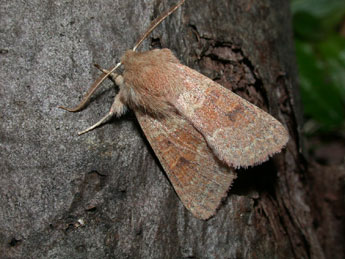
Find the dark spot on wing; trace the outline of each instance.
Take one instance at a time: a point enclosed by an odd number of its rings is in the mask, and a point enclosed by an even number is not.
[[[189,161],[183,157],[180,157],[178,162],[177,165],[178,167],[182,167],[186,165],[190,164],[190,161]]]
[[[240,105],[237,105],[234,109],[225,113],[225,117],[226,116],[233,122],[237,120],[237,116],[242,113],[243,109],[244,108]]]
[[[164,139],[161,143],[160,145],[164,148],[167,148],[173,145],[173,144],[170,140],[166,139]]]

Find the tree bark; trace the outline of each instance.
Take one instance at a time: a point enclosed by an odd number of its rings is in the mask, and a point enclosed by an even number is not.
[[[110,67],[118,62],[125,50],[131,48],[153,19],[176,2],[172,0],[148,1],[41,1],[22,2],[5,0],[2,4],[0,107],[1,125],[1,177],[0,254],[5,258],[326,258],[331,252],[324,247],[314,223],[319,216],[316,198],[308,184],[312,178],[301,152],[301,114],[288,1],[283,0],[243,1],[219,0],[187,1],[181,8],[158,27],[139,50],[145,50],[155,47],[169,47],[183,63],[206,75],[270,113],[285,125],[290,135],[290,140],[284,150],[264,164],[245,170],[238,170],[238,177],[215,217],[207,221],[197,220],[183,207],[153,153],[132,112],[80,137],[74,134],[95,122],[108,111],[115,93],[110,79],[82,113],[73,114],[57,109],[58,105],[74,105],[99,73],[92,64],[97,63],[104,67]],[[345,254],[342,249],[334,258],[340,258]]]

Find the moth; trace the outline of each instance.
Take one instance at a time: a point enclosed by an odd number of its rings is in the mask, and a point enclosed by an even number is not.
[[[126,51],[118,64],[110,70],[101,69],[103,73],[91,87],[79,105],[72,109],[64,107],[59,107],[72,112],[80,111],[85,105],[93,93],[109,75],[120,89],[116,96],[108,114],[95,124],[78,134],[83,134],[95,128],[114,116],[119,117],[125,113],[128,107],[133,110],[142,129],[184,206],[196,217],[200,219],[207,219],[214,215],[222,200],[236,177],[235,168],[254,166],[268,160],[270,156],[281,151],[288,141],[288,133],[281,123],[264,111],[198,72],[180,63],[169,49],[156,49],[144,52],[136,52],[137,48],[156,26],[186,1],[182,0],[153,21],[150,27],[138,41],[133,49]],[[121,64],[125,67],[122,75],[114,72]]]

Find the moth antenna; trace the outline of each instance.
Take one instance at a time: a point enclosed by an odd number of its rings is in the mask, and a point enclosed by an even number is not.
[[[120,86],[120,85],[117,81],[118,77],[122,77],[122,76],[114,72],[109,75],[113,81],[114,81],[116,85]],[[94,64],[94,66],[102,72],[106,74],[107,74],[111,71],[101,68],[98,64]]]
[[[112,68],[108,70],[104,70],[97,66],[95,66],[103,72],[103,73],[91,86],[87,92],[82,99],[82,100],[76,107],[72,108],[70,108],[62,106],[57,107],[71,112],[77,112],[83,109],[91,97],[94,92],[96,91],[103,81],[117,69],[117,68],[123,63],[119,62]],[[176,5],[172,7],[154,20],[151,24],[149,28],[137,42],[133,48],[133,51],[137,51],[136,50],[140,45],[147,37],[158,25],[178,8],[186,1],[184,0],[180,0]]]
[[[71,112],[75,112],[79,111],[84,108],[87,102],[88,102],[92,95],[98,88],[105,79],[109,76],[112,76],[115,80],[117,75],[113,72],[123,63],[119,62],[112,68],[108,70],[102,69],[100,66],[96,65],[95,66],[102,71],[102,75],[93,83],[87,92],[82,99],[82,100],[75,108],[70,108],[62,106],[57,107]],[[154,20],[152,22],[149,28],[137,42],[133,48],[134,52],[147,37],[158,25],[178,8],[186,1],[184,0],[180,0],[176,5],[172,7]],[[77,133],[80,135],[92,130],[105,122],[115,114],[113,112],[109,112],[108,114],[103,117],[100,121],[83,131]]]
[[[76,107],[72,108],[70,108],[62,106],[58,106],[58,108],[60,108],[66,110],[70,112],[77,112],[84,108],[87,102],[88,102],[92,95],[98,88],[105,79],[118,68],[121,64],[121,62],[119,62],[119,63],[108,71],[106,72],[108,73],[103,72],[103,74],[99,77],[97,79],[91,86],[87,92],[82,99],[82,100]]]
[[[159,24],[171,14],[182,5],[185,1],[186,0],[181,0],[181,1],[176,4],[176,5],[172,7],[154,20],[152,22],[149,28],[148,29],[136,43],[132,50],[135,51],[139,46],[147,37]]]

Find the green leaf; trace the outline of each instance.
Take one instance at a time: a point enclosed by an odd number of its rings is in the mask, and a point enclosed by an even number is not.
[[[318,125],[321,130],[332,130],[340,127],[345,124],[345,39],[337,31],[343,22],[345,15],[345,0],[292,0],[293,23],[296,42],[296,50],[299,72],[301,95],[306,117]]]
[[[293,14],[295,14],[302,11],[310,14],[321,19],[331,16],[336,16],[338,18],[339,14],[344,13],[345,5],[345,1],[341,0],[292,0],[291,3],[291,9]]]
[[[341,125],[345,119],[343,95],[340,92],[340,88],[337,86],[329,73],[329,69],[327,69],[328,63],[317,58],[317,54],[313,45],[309,43],[298,41],[296,41],[296,50],[299,69],[300,82],[302,102],[304,106],[305,114],[319,122],[324,129],[331,129]],[[344,72],[344,68],[338,68]]]
[[[335,30],[337,26],[341,23],[345,15],[345,0],[293,0],[291,7],[293,15],[294,27],[295,33],[298,38],[304,38],[313,40],[317,39],[321,39],[321,37],[326,37],[327,34]]]

